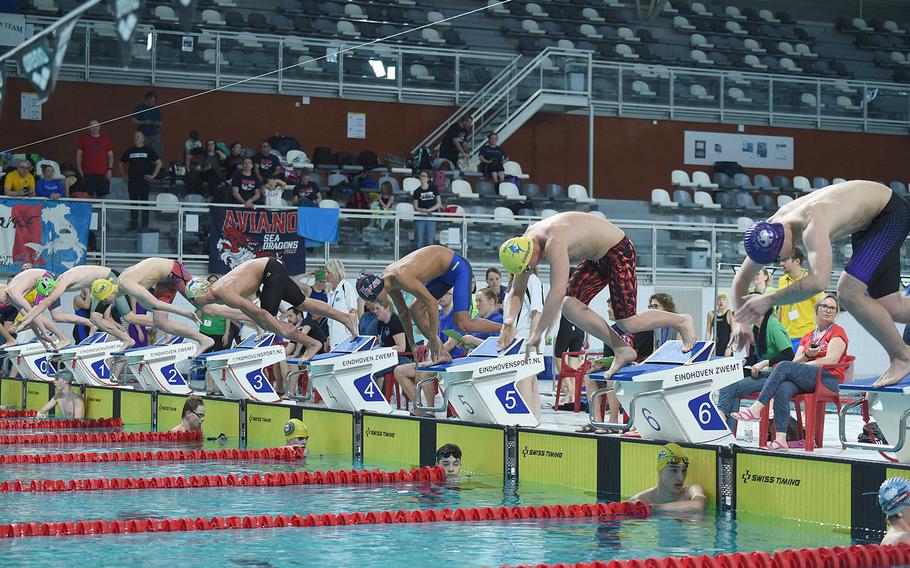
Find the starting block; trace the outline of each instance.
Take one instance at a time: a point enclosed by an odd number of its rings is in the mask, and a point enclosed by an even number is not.
[[[186,380],[176,367],[177,363],[192,358],[197,346],[181,337],[175,337],[157,342],[153,345],[129,349],[125,351],[113,353],[114,356],[124,360],[128,370],[132,373],[144,390],[164,392],[172,394],[185,395],[193,392]]]
[[[64,348],[54,352],[49,352],[49,356],[60,362],[61,368],[71,372],[76,383],[92,386],[124,387],[111,376],[111,370],[106,361],[113,353],[121,348],[124,343],[120,340],[111,340],[107,332],[96,332],[78,344]]]
[[[910,417],[910,375],[897,384],[878,388],[872,386],[878,377],[862,379],[848,383],[844,383],[839,386],[839,393],[854,393],[866,397],[843,405],[838,415],[839,421],[839,435],[841,443],[848,448],[862,449],[893,453],[900,463],[910,463],[910,445],[906,444],[907,433],[910,428],[908,421]],[[868,404],[869,413],[875,420],[885,437],[892,445],[865,443],[846,440],[846,417],[848,412],[864,403]]]
[[[422,383],[436,379],[424,379],[418,383],[416,407],[421,411],[444,412],[450,403],[463,421],[503,425],[516,425],[526,427],[537,427],[539,422],[515,386],[516,381],[536,375],[544,370],[544,358],[542,354],[536,354],[526,359],[523,347],[525,339],[517,338],[503,350],[498,349],[499,336],[494,336],[487,339],[464,357],[451,362],[417,369],[421,371],[437,372],[444,385],[442,406],[438,408],[420,406],[421,389]]]
[[[614,381],[614,386],[601,389],[589,395],[589,412],[591,424],[595,427],[628,430],[634,426],[642,438],[675,442],[725,444],[733,441],[732,433],[711,398],[713,392],[743,379],[743,360],[731,357],[712,358],[713,342],[697,342],[692,351],[684,354],[681,341],[675,340],[664,343],[641,364],[624,367],[608,379]],[[629,424],[616,424],[594,421],[596,399],[610,391],[614,391],[629,415]],[[595,381],[605,381],[602,372],[589,375]]]
[[[56,371],[48,359],[49,353],[44,345],[36,339],[4,348],[3,357],[8,357],[20,376],[29,380],[51,382],[55,381]]]
[[[265,372],[271,365],[284,361],[286,357],[284,346],[280,344],[281,340],[273,334],[266,334],[262,337],[250,336],[235,348],[201,355],[194,360],[193,368],[204,367],[206,376],[210,378],[227,399],[239,400],[243,399],[261,402],[277,402],[281,399],[268,380]]]
[[[386,400],[381,389],[373,381],[373,375],[398,364],[398,355],[395,347],[379,348],[376,336],[359,336],[351,338],[335,347],[331,352],[318,355],[302,364],[307,366],[309,377],[306,393],[302,400],[307,401],[312,399],[314,389],[317,390],[329,408],[353,411],[367,411],[388,414],[392,412],[392,408]],[[302,373],[301,371],[289,372],[287,385],[293,377]],[[300,360],[290,360],[290,364],[301,364]]]

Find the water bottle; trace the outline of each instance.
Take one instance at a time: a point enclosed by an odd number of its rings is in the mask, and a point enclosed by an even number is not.
[[[750,444],[753,440],[753,431],[751,425],[749,425],[745,428],[744,437],[746,442],[750,442]]]

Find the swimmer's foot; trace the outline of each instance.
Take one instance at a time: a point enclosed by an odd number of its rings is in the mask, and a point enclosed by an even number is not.
[[[683,322],[676,328],[683,343],[683,352],[688,352],[693,349],[697,340],[694,321],[691,315],[686,314],[682,314]]]
[[[637,354],[633,347],[625,346],[614,350],[614,354],[613,361],[610,367],[604,374],[602,380],[607,380],[625,366],[635,361]]]
[[[906,360],[900,359],[896,359],[891,361],[890,365],[875,383],[872,386],[877,388],[897,384],[910,374],[910,359]]]
[[[423,364],[426,366],[431,366],[448,363],[453,361],[453,360],[450,354],[443,349],[437,358],[428,360]]]
[[[307,361],[313,358],[317,354],[320,349],[320,346],[313,346],[315,347],[310,347],[305,351],[301,357],[301,361]]]
[[[198,340],[198,346],[195,355],[197,357],[203,354],[207,351],[214,346],[215,343],[213,339],[207,336],[201,336],[204,338],[202,340]]]

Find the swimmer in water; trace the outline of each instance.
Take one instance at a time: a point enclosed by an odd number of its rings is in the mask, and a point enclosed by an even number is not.
[[[743,324],[776,305],[792,304],[808,299],[825,290],[831,277],[833,260],[832,241],[851,235],[853,254],[840,276],[837,286],[838,300],[881,345],[889,355],[890,364],[873,386],[880,387],[895,384],[910,374],[910,348],[903,341],[894,323],[910,323],[910,298],[902,298],[900,278],[900,250],[910,230],[910,204],[886,186],[870,181],[847,181],[818,189],[783,206],[766,221],[757,221],[744,234],[743,240],[747,256],[733,280],[733,298],[736,305],[734,343],[738,348],[751,338],[749,327]],[[763,266],[790,257],[799,242],[805,246],[810,268],[807,276],[775,292],[744,299],[749,285]]]
[[[430,353],[428,364],[444,363],[452,360],[451,355],[443,347],[443,342],[439,336],[438,320],[435,316],[439,311],[438,300],[451,289],[453,297],[453,315],[455,327],[465,333],[484,334],[498,334],[502,325],[484,318],[470,318],[472,292],[471,288],[472,268],[468,261],[447,247],[432,245],[418,249],[388,266],[381,276],[364,272],[357,281],[357,293],[364,301],[373,302],[387,296],[392,300],[403,325],[409,350],[416,353],[412,321],[427,339]],[[405,301],[403,292],[409,293],[416,298],[409,306]]]
[[[683,344],[683,350],[689,352],[697,340],[692,316],[655,309],[636,314],[637,303],[636,254],[633,244],[620,228],[606,220],[586,212],[564,212],[532,224],[521,237],[512,238],[504,242],[499,249],[500,262],[515,278],[503,304],[504,322],[499,344],[502,349],[516,336],[516,320],[521,308],[531,270],[545,260],[550,264],[550,289],[545,299],[542,314],[532,328],[527,344],[528,353],[538,352],[543,332],[548,329],[560,312],[570,321],[588,333],[604,341],[614,352],[613,362],[604,375],[605,381],[623,367],[635,361],[637,354],[606,321],[603,317],[588,307],[591,300],[609,285],[613,312],[617,318],[615,324],[623,332],[629,334],[669,327],[677,329]],[[580,259],[579,264],[569,280],[570,259]]]
[[[303,447],[304,457],[308,456],[307,444],[308,446],[309,434],[308,429],[304,422],[298,419],[291,419],[285,424],[284,431],[286,439],[286,447]]]
[[[201,432],[206,410],[202,398],[195,395],[189,395],[185,401],[182,412],[182,419],[180,423],[169,431],[173,432]]]
[[[456,479],[460,477],[462,452],[459,446],[450,443],[442,446],[436,451],[436,465],[444,469],[447,480]]]
[[[910,543],[910,522],[903,512],[910,503],[910,480],[902,477],[894,477],[886,480],[881,486],[879,492],[879,503],[888,523],[888,531],[880,544],[889,545],[901,543]]]
[[[61,374],[57,374],[54,381],[55,394],[42,408],[37,411],[36,418],[47,418],[47,413],[55,408],[55,418],[62,419],[80,419],[84,418],[85,410],[83,397],[78,393],[72,390],[70,382]]]
[[[657,457],[658,485],[641,492],[631,498],[631,502],[643,502],[651,506],[654,512],[703,512],[707,506],[707,501],[703,487],[697,484],[685,485],[689,463],[688,457],[681,447],[674,443],[669,443],[661,448]]]

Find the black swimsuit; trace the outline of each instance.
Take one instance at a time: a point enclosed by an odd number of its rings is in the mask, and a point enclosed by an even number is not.
[[[269,258],[263,273],[261,289],[259,296],[260,302],[260,307],[274,316],[278,313],[282,301],[286,301],[293,307],[300,307],[306,300],[306,296],[300,288],[288,274],[284,265],[275,258]]]

